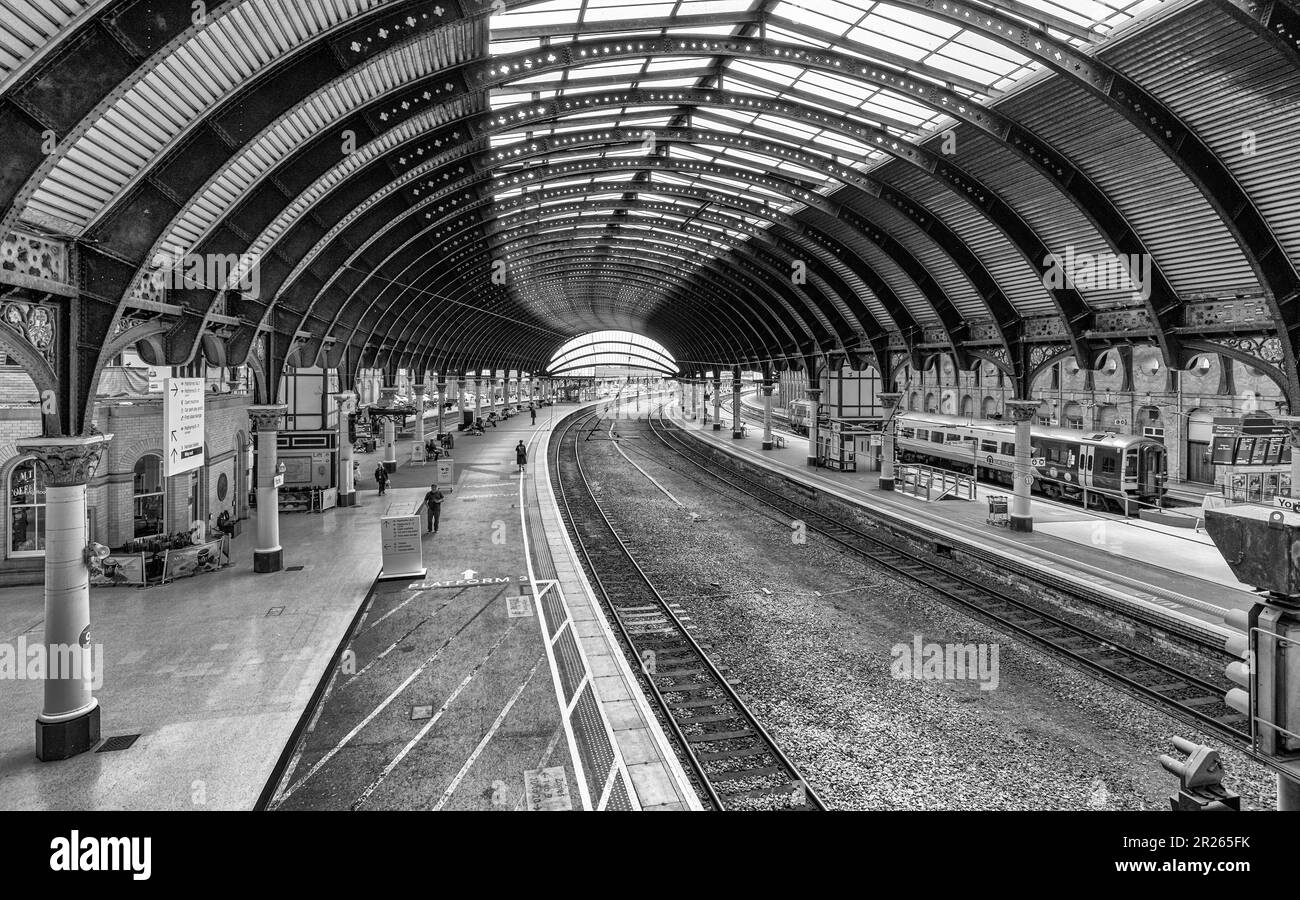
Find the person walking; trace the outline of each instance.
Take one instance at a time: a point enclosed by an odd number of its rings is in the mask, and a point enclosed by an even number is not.
[[[434,533],[438,532],[442,502],[446,498],[435,483],[426,494],[424,499],[428,524],[427,531]]]
[[[515,449],[517,464],[521,473],[525,472],[528,459],[528,451],[524,442],[520,440]]]
[[[375,469],[375,478],[378,485],[378,496],[384,496],[386,489],[388,483],[389,475],[385,467],[382,463]]]

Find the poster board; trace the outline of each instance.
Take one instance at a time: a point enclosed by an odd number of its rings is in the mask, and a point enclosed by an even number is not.
[[[98,571],[91,575],[90,582],[91,586],[131,586],[142,587],[146,584],[145,565],[145,557],[143,553],[137,554],[113,554],[101,561]]]
[[[380,580],[399,579],[422,579],[428,574],[422,560],[422,524],[419,515],[382,517],[381,522],[382,566]]]
[[[436,481],[437,485],[444,493],[449,494],[454,491],[455,477],[454,459],[448,455],[437,460],[436,467],[437,474]]]
[[[188,547],[165,551],[162,584],[176,579],[220,570],[229,564],[230,551],[228,539],[224,536],[219,539]]]

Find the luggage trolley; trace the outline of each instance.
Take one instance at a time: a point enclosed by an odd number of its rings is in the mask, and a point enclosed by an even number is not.
[[[996,495],[988,497],[988,513],[987,524],[1005,527],[1009,526],[1009,519],[1008,498],[1004,495]]]

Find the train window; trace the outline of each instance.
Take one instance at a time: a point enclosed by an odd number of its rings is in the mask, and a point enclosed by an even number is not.
[[[1001,453],[1005,456],[1015,456],[1015,447],[1014,443],[1004,442],[1001,445]]]
[[[941,444],[945,442],[945,436],[943,432],[939,431],[932,431],[930,438],[931,442]]]
[[[982,440],[980,446],[980,452],[987,454],[997,454],[999,451],[997,442],[990,440]]]
[[[944,439],[950,443],[957,443],[967,441],[966,437],[956,434],[947,434]]]
[[[1101,472],[1104,474],[1115,474],[1117,470],[1117,459],[1113,456],[1104,456],[1101,460]]]
[[[915,435],[915,429],[909,427],[901,428],[900,437],[907,439],[912,439]]]
[[[919,441],[929,441],[929,431],[926,429],[917,429],[915,435],[916,439]]]
[[[1124,478],[1137,478],[1137,456],[1136,451],[1131,450],[1126,454],[1125,461],[1125,469]]]

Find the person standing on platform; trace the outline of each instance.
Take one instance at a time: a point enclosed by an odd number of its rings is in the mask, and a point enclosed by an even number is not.
[[[424,499],[428,524],[427,531],[436,534],[438,531],[442,504],[444,500],[444,495],[435,483],[426,494]]]
[[[524,442],[521,439],[515,449],[517,462],[519,469],[521,473],[525,472],[528,459],[528,451]]]
[[[385,494],[389,476],[387,471],[382,463],[375,469],[375,477],[378,487],[378,495],[382,496]]]
[[[534,404],[530,403],[529,409],[530,409],[531,420],[531,424],[535,426],[537,417],[536,408]]]

